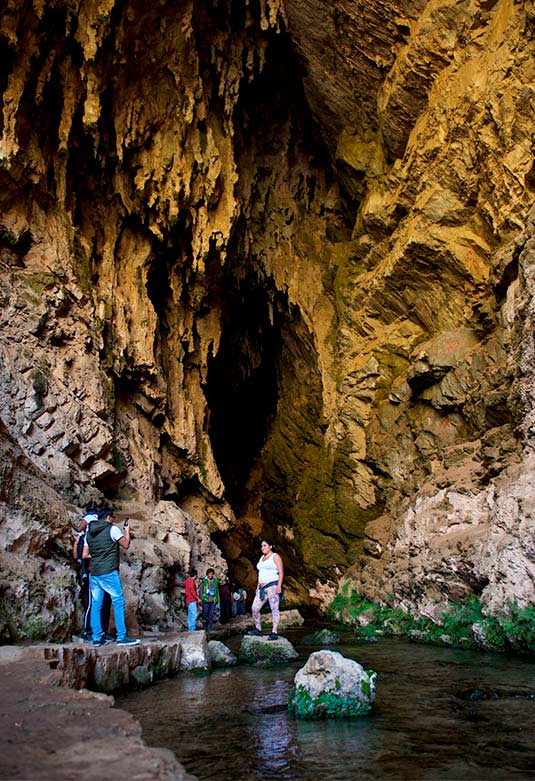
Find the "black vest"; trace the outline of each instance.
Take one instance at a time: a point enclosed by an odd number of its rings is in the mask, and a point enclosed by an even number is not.
[[[112,524],[105,520],[97,520],[90,523],[87,535],[87,541],[91,558],[91,574],[95,576],[105,575],[119,569],[119,545],[111,537],[111,532]]]

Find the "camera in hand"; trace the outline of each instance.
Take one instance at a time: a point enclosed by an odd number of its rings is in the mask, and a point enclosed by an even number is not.
[[[127,519],[125,519],[123,525],[125,528],[129,526],[129,520]]]

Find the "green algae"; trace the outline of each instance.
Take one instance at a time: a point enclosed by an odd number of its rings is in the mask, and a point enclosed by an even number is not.
[[[40,641],[48,640],[50,628],[48,622],[41,618],[36,616],[32,616],[26,620],[21,622],[18,628],[18,640]]]
[[[360,685],[362,694],[366,697],[370,697],[371,693],[371,687],[369,681],[362,679]]]
[[[332,601],[329,609],[330,619],[355,627],[356,638],[363,640],[373,640],[378,636],[407,636],[420,642],[477,649],[509,651],[535,654],[535,605],[531,604],[520,608],[515,602],[509,604],[507,612],[502,611],[492,615],[485,614],[479,597],[472,595],[458,602],[452,602],[436,622],[424,617],[416,617],[398,607],[390,606],[393,598],[390,594],[386,604],[373,603],[353,589],[348,580]],[[476,628],[482,639],[476,640]]]
[[[356,698],[343,697],[333,692],[325,692],[313,699],[308,692],[301,686],[291,688],[289,696],[288,708],[290,715],[298,719],[311,720],[349,718],[366,716],[371,710],[371,704],[362,702]],[[364,681],[360,684],[367,683],[369,689],[369,683]]]

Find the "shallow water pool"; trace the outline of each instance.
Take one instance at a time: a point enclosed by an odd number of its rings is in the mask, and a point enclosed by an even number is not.
[[[371,716],[347,721],[301,722],[287,716],[287,699],[295,673],[317,647],[299,645],[304,632],[285,633],[300,653],[300,659],[292,664],[269,669],[240,666],[203,675],[186,674],[117,700],[117,705],[133,714],[142,724],[144,738],[149,745],[170,748],[188,771],[203,781],[245,781],[256,779],[282,779],[296,781],[347,781],[355,779],[443,779],[488,781],[535,778],[535,660],[420,645],[396,639],[383,639],[373,644],[357,643],[350,634],[342,635],[342,644],[329,647],[378,672],[376,701]]]

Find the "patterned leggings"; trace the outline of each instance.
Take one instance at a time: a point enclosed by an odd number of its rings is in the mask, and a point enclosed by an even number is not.
[[[260,610],[268,599],[272,615],[272,628],[274,633],[277,633],[278,625],[280,617],[279,606],[279,596],[276,592],[276,585],[265,589],[265,599],[261,599],[258,590],[255,596],[252,606],[252,614],[256,628],[261,630]]]

